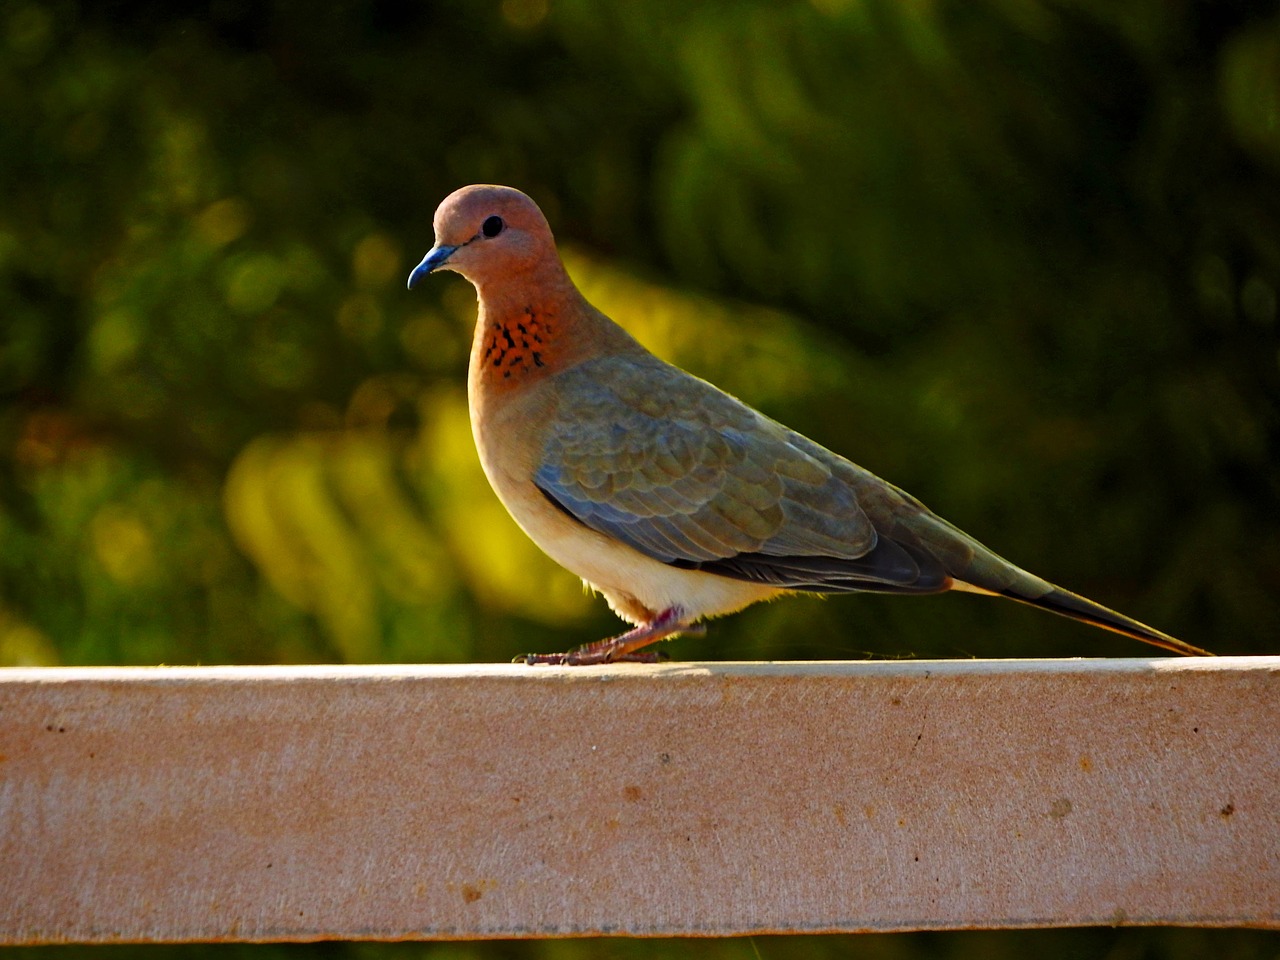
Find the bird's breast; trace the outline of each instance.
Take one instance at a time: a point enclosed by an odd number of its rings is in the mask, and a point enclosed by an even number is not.
[[[473,389],[499,394],[523,388],[551,373],[560,359],[561,351],[556,339],[558,324],[554,313],[527,305],[521,309],[495,317],[480,317],[472,349],[470,377]]]

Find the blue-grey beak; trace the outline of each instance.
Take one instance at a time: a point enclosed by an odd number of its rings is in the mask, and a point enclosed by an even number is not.
[[[430,250],[419,264],[413,270],[409,276],[407,283],[408,289],[412,290],[421,279],[443,265],[454,252],[458,249],[458,245],[437,245]]]

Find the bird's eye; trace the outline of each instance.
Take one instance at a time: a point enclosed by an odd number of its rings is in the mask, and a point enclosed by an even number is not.
[[[482,224],[481,232],[485,238],[492,238],[498,235],[505,227],[505,223],[501,217],[494,215],[488,217]]]

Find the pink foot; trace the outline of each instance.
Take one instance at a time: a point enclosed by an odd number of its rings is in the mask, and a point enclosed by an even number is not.
[[[564,653],[544,654],[527,654],[516,657],[512,662],[522,662],[529,665],[547,664],[552,665],[584,665],[623,662],[654,663],[668,658],[660,651],[636,652],[642,647],[679,634],[702,634],[706,626],[685,621],[681,608],[673,607],[664,611],[652,621],[638,626],[622,634],[585,645]]]

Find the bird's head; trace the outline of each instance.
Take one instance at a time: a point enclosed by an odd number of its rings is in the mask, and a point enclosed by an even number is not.
[[[548,263],[560,265],[551,230],[539,208],[527,195],[513,188],[494,185],[472,185],[460,189],[449,195],[439,206],[434,217],[435,245],[408,277],[408,287],[412,290],[424,276],[437,270],[451,270],[461,274],[479,288],[490,281],[521,275]]]

